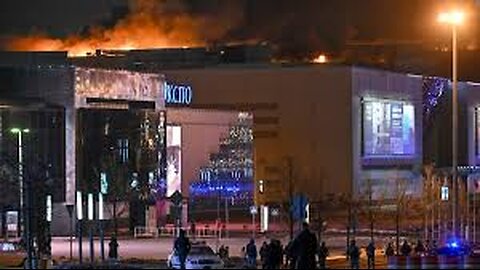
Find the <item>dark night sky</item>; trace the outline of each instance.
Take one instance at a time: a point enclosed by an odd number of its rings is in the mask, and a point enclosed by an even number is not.
[[[331,51],[340,50],[347,39],[372,39],[377,38],[411,40],[425,39],[431,34],[434,17],[439,8],[447,2],[445,0],[281,0],[161,0],[157,2],[170,9],[179,10],[183,13],[217,19],[220,25],[228,25],[228,30],[221,39],[226,40],[259,39],[282,45],[285,50],[301,51],[315,49],[323,49]],[[81,33],[89,25],[113,25],[115,20],[127,12],[127,0],[2,0],[0,12],[0,36],[38,32],[46,33],[55,37],[61,37],[73,33]]]

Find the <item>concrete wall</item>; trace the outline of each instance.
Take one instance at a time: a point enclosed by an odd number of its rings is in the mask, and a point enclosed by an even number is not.
[[[409,179],[410,184],[409,192],[420,191],[421,189],[420,175],[422,167],[422,159],[423,155],[422,150],[423,129],[422,122],[423,118],[422,95],[422,77],[385,71],[354,67],[352,71],[352,126],[353,152],[354,190],[356,194],[363,192],[365,189],[367,179],[376,180],[376,191],[383,192],[389,186],[394,185],[395,178]],[[415,153],[412,157],[404,158],[385,158],[373,160],[370,164],[365,164],[361,151],[362,147],[362,131],[361,127],[362,119],[362,110],[361,103],[362,99],[367,97],[405,101],[413,103],[415,110]]]
[[[476,115],[475,109],[480,107],[480,84],[474,83],[468,83],[459,85],[459,100],[460,98],[459,108],[463,107],[465,111],[466,125],[466,137],[459,137],[459,140],[466,139],[467,143],[466,145],[467,147],[466,152],[468,156],[468,160],[467,164],[463,164],[459,163],[460,166],[465,165],[469,165],[471,166],[480,164],[480,160],[477,153],[476,149],[479,142],[476,140],[477,132],[479,132],[478,128],[476,124],[476,117],[480,117],[480,115]],[[459,149],[460,152],[463,149]]]

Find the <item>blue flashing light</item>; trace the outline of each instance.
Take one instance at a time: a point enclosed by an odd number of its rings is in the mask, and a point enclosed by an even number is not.
[[[460,244],[458,240],[459,239],[451,239],[447,241],[446,245],[447,247],[452,249],[456,249],[460,248]]]

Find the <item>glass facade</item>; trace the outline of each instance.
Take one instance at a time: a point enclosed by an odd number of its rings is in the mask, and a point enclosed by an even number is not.
[[[0,180],[2,187],[0,191],[1,235],[5,236],[6,232],[19,231],[20,214],[20,182],[22,182],[23,190],[24,206],[27,202],[26,198],[30,198],[28,202],[30,209],[35,209],[35,213],[31,212],[32,235],[36,236],[39,240],[36,245],[42,246],[46,243],[40,239],[44,234],[46,210],[45,199],[48,194],[53,202],[64,202],[65,191],[64,158],[64,147],[62,143],[64,139],[64,126],[63,109],[56,107],[48,107],[43,104],[13,104],[3,103],[0,112]],[[21,140],[19,138],[20,134],[11,132],[14,127],[22,131]],[[19,172],[20,167],[19,158],[20,153],[22,161],[22,181]],[[11,216],[18,216],[14,225],[12,221]],[[19,146],[21,141],[21,151]]]
[[[165,167],[166,148],[165,141],[165,112],[161,111],[147,110],[84,109],[79,109],[78,113],[77,146],[77,171],[78,179],[77,188],[85,192],[97,193],[102,190],[106,195],[106,202],[129,202],[130,227],[144,225],[145,217],[145,206],[155,204],[157,200],[163,200],[165,195],[165,180],[166,176]]]

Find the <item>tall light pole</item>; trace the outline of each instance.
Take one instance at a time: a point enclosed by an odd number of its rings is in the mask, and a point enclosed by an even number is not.
[[[452,181],[453,206],[452,217],[452,230],[454,235],[456,236],[456,204],[457,198],[456,194],[457,178],[457,170],[458,162],[457,158],[458,154],[457,136],[458,132],[458,100],[457,77],[457,27],[463,23],[465,16],[463,12],[456,10],[448,12],[443,12],[438,15],[438,21],[450,25],[452,30],[452,176],[453,174]]]
[[[32,269],[34,266],[32,237],[31,236],[30,219],[29,212],[24,200],[25,192],[25,188],[23,176],[24,167],[23,164],[23,133],[28,133],[31,131],[28,129],[13,128],[9,130],[14,134],[17,134],[18,142],[17,151],[18,149],[18,171],[20,198],[19,197],[20,207],[20,235],[22,239],[26,245],[27,257],[26,264],[28,268]]]
[[[18,153],[18,177],[20,194],[19,199],[20,205],[19,203],[20,209],[20,234],[23,239],[24,237],[24,226],[23,222],[25,213],[24,196],[24,192],[23,169],[23,134],[25,133],[29,133],[30,131],[29,129],[11,128],[10,132],[17,135],[18,143],[17,147]]]

